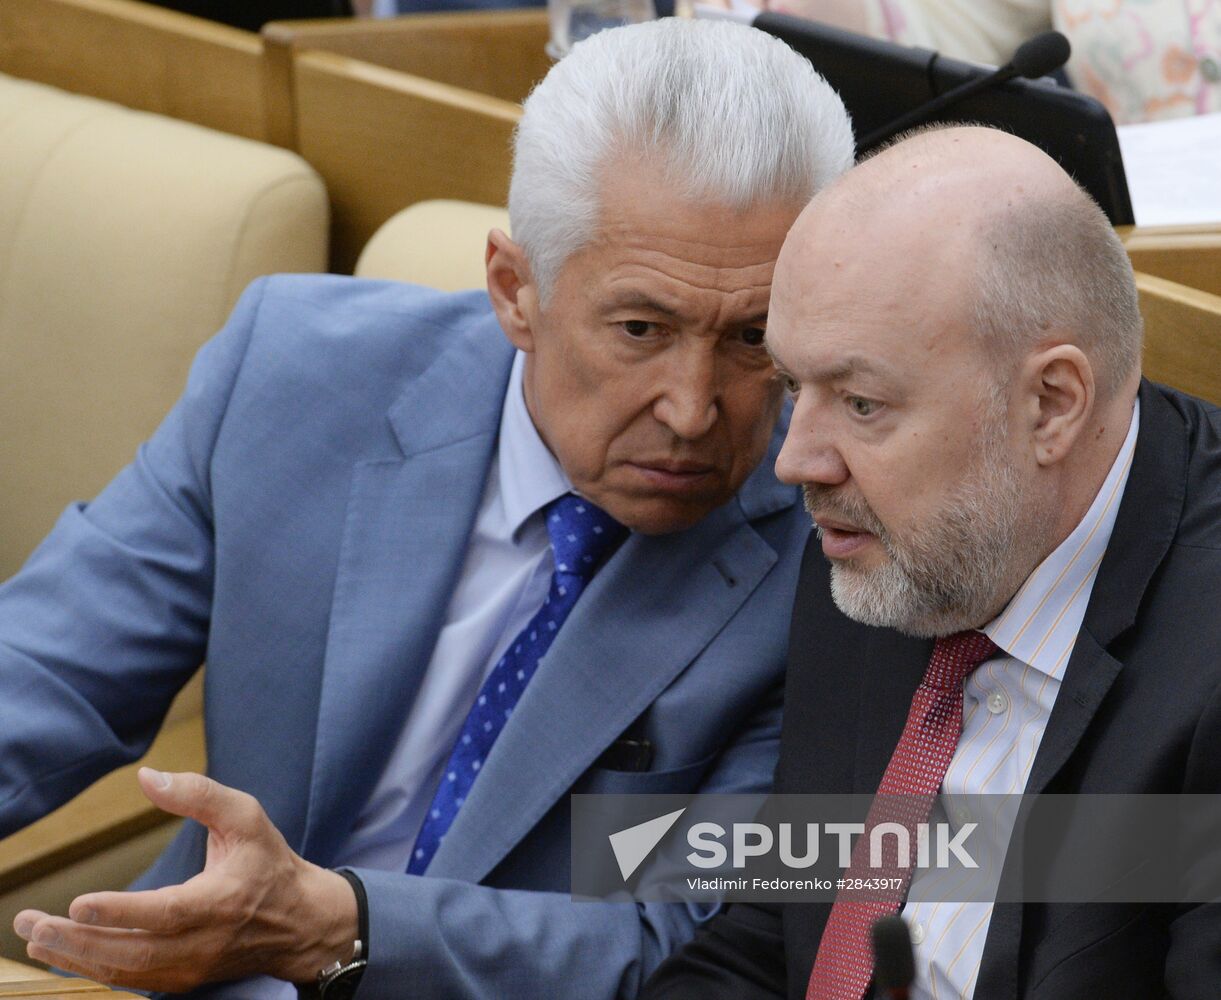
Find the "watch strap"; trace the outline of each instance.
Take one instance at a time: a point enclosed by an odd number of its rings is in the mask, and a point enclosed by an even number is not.
[[[347,869],[337,869],[336,873],[345,879],[352,888],[357,902],[358,916],[358,937],[354,944],[352,959],[347,962],[336,962],[320,971],[315,982],[297,987],[298,1000],[347,1000],[354,995],[366,966],[369,953],[368,940],[368,927],[369,923],[367,895],[363,883],[356,874]]]
[[[348,881],[355,895],[358,909],[358,938],[362,947],[361,955],[357,956],[367,961],[370,955],[369,932],[369,911],[367,893],[362,881],[355,873],[348,869],[336,869],[337,873]]]

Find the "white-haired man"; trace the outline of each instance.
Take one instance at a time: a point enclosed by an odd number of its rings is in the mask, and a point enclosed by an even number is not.
[[[81,896],[64,917],[26,910],[14,922],[31,956],[112,982],[176,992],[227,979],[207,995],[274,997],[317,978],[324,996],[398,997],[632,996],[649,970],[690,933],[698,913],[683,907],[575,904],[568,895],[568,793],[760,789],[769,781],[778,739],[781,653],[806,523],[795,493],[771,477],[782,394],[762,341],[773,262],[804,201],[851,163],[852,137],[842,104],[804,60],[763,34],[733,26],[668,21],[605,32],[577,47],[529,97],[517,137],[510,205],[514,236],[489,234],[486,293],[453,294],[331,277],[280,277],[256,283],[197,361],[185,396],[134,463],[92,504],[69,510],[29,564],[0,591],[0,829],[16,829],[146,746],[174,691],[206,657],[209,778],[142,772],[142,788],[157,805],[193,820],[133,892]]]
[[[879,816],[914,797],[1062,793],[1218,793],[1221,789],[1221,667],[1216,602],[1221,586],[1221,418],[1216,407],[1140,379],[1142,325],[1130,263],[1105,217],[1053,160],[1020,139],[992,130],[955,128],[922,133],[866,161],[814,200],[790,233],[777,265],[768,342],[797,399],[777,473],[802,486],[819,536],[807,549],[794,621],[777,792],[873,793]],[[734,905],[661,971],[645,993],[652,1000],[776,997],[857,1000],[870,993],[872,920],[901,910],[916,949],[915,998],[1215,997],[1221,982],[1221,907],[1130,902],[1108,885],[1110,904],[927,902],[927,881],[917,872],[908,895],[778,907]]]

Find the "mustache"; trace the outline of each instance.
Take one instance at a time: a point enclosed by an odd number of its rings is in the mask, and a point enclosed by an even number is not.
[[[842,493],[839,489],[818,484],[803,484],[802,489],[805,508],[811,517],[824,516],[849,523],[882,539],[887,537],[886,529],[868,504],[863,498]],[[816,529],[821,537],[822,528],[816,525]]]

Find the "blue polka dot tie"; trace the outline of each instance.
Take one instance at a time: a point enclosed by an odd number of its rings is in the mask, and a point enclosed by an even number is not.
[[[565,494],[544,509],[555,565],[547,596],[542,607],[513,640],[484,683],[466,719],[419,834],[407,870],[411,874],[423,874],[467,796],[494,743],[512,713],[525,688],[584,589],[602,563],[625,536],[628,530],[599,508],[574,494]]]

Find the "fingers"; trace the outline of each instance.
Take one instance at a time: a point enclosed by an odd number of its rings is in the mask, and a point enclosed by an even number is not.
[[[23,911],[15,921],[15,928],[28,942],[27,953],[30,958],[104,982],[138,987],[150,984],[162,989],[192,985],[197,979],[197,971],[192,971],[190,959],[195,949],[191,939],[194,935],[169,937],[138,930],[96,927],[33,911]]]
[[[193,819],[218,832],[241,832],[247,828],[253,828],[265,814],[252,796],[221,784],[203,775],[189,772],[172,774],[142,766],[138,773],[138,780],[145,795],[157,807],[171,814]]]
[[[75,923],[104,928],[138,928],[162,934],[177,934],[199,925],[206,911],[202,900],[194,898],[189,885],[135,892],[100,892],[83,895],[72,902],[67,915]]]
[[[176,993],[201,982],[264,973],[283,978],[286,973],[308,979],[321,965],[299,968],[301,955],[320,942],[337,919],[329,902],[317,913],[300,913],[304,880],[321,872],[340,883],[351,912],[344,919],[355,927],[355,904],[347,882],[303,861],[294,854],[253,797],[194,773],[165,774],[145,768],[139,772],[139,783],[152,803],[171,813],[196,819],[210,828],[206,869],[183,884],[139,892],[101,892],[86,894],[74,900],[65,919],[34,910],[20,912],[13,927],[28,943],[28,955],[98,980]],[[342,952],[343,948],[326,939],[326,954]],[[344,927],[348,947],[355,931]]]
[[[31,940],[34,927],[41,920],[49,916],[45,912],[32,909],[27,909],[19,912],[14,918],[13,929],[18,936],[27,941]]]

